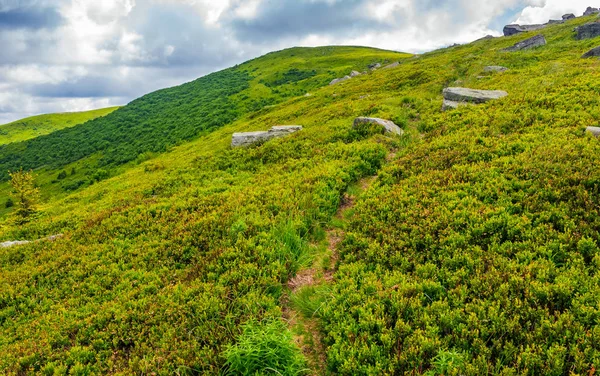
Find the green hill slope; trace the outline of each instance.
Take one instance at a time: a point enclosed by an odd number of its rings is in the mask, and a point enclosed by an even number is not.
[[[72,127],[90,120],[107,115],[120,107],[112,107],[101,109],[81,112],[61,113],[35,116],[23,119],[6,124],[0,126],[0,145],[23,141],[45,135],[61,129]]]
[[[311,96],[297,96],[251,111],[229,124],[68,196],[47,201],[34,221],[19,227],[4,219],[0,232],[1,239],[36,239],[63,232],[63,238],[0,249],[0,354],[0,368],[10,373],[137,374],[336,374],[349,375],[410,374],[591,374],[600,364],[599,326],[600,262],[600,200],[599,141],[583,130],[600,122],[597,99],[600,92],[598,60],[579,58],[600,40],[575,41],[572,27],[593,20],[588,17],[543,29],[549,45],[511,54],[501,50],[532,35],[485,40],[404,60],[398,67],[374,72],[337,85],[311,89]],[[450,86],[506,90],[510,96],[497,101],[441,113],[443,88]],[[251,148],[230,149],[232,132],[267,129],[275,124],[302,124],[304,131]],[[351,128],[356,116],[374,116],[393,120],[405,130],[403,138]],[[483,73],[487,65],[502,65],[511,69],[503,73]],[[298,274],[306,276],[301,288],[289,282]],[[256,61],[269,68],[269,55]],[[287,66],[272,82],[284,79]]]
[[[180,86],[151,93],[134,101],[110,115],[82,125],[24,142],[0,148],[0,181],[9,179],[6,171],[20,169],[35,169],[45,166],[58,169],[70,163],[95,155],[94,166],[117,166],[134,160],[145,153],[163,152],[170,147],[197,137],[200,133],[209,131],[227,124],[244,115],[278,103],[287,98],[306,94],[311,90],[328,84],[333,78],[350,73],[352,69],[364,70],[372,62],[396,61],[410,55],[367,48],[351,47],[331,48],[326,47],[312,49],[300,48],[277,52],[232,68],[208,75],[197,80]]]

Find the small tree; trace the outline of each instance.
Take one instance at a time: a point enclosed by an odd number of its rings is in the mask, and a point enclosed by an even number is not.
[[[18,224],[22,224],[28,222],[35,213],[40,197],[39,189],[35,187],[34,178],[31,171],[28,172],[21,170],[14,172],[9,172],[11,179],[11,184],[13,189],[12,193],[16,207],[14,213],[14,215]]]

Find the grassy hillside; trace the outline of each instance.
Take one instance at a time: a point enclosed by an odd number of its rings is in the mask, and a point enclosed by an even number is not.
[[[119,106],[83,112],[60,113],[54,114],[34,116],[6,124],[0,126],[0,145],[23,141],[49,134],[53,132],[61,129],[73,127],[79,124],[82,124],[90,120],[107,115],[119,108]]]
[[[35,169],[46,166],[52,169],[58,169],[84,158],[91,158],[90,168],[110,168],[141,158],[151,153],[161,153],[171,147],[229,123],[242,116],[279,103],[287,98],[306,94],[311,90],[328,84],[333,78],[347,74],[353,69],[364,70],[372,62],[396,61],[410,55],[373,49],[353,47],[292,49],[265,56],[235,67],[211,74],[189,83],[149,94],[134,101],[110,115],[76,127],[61,130],[45,136],[0,148],[0,181],[9,179],[6,171],[22,168]]]
[[[572,20],[543,30],[549,45],[528,51],[507,54],[501,50],[532,35],[493,39],[433,52],[331,87],[311,88],[311,96],[295,96],[238,114],[238,119],[228,124],[68,196],[48,200],[35,221],[22,227],[3,221],[0,239],[33,239],[64,232],[62,239],[0,250],[0,354],[0,369],[23,374],[315,374],[368,375],[593,374],[600,365],[600,304],[600,200],[599,142],[583,130],[599,123],[600,61],[579,58],[600,40],[574,41],[572,28],[593,18]],[[443,87],[458,86],[509,91],[507,99],[441,113]],[[302,124],[306,129],[291,136],[246,149],[229,148],[232,132],[267,129],[273,124]],[[287,66],[281,71],[261,70],[276,65],[277,53],[240,66],[260,78],[245,89],[253,99],[276,82],[297,76]],[[402,138],[351,129],[355,116],[375,116],[394,120],[407,132]],[[319,279],[290,291],[290,278],[308,269]],[[486,65],[502,65],[511,69],[504,73],[483,73]],[[229,97],[249,104],[242,91]],[[340,229],[341,239],[331,238],[331,227]]]

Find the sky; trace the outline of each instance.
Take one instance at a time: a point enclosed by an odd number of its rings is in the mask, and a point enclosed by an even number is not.
[[[581,15],[591,0],[276,0],[0,0],[0,124],[36,114],[85,110],[124,104],[146,93],[162,88],[177,85],[273,51],[295,46],[360,45],[414,53],[420,53],[456,43],[467,43],[489,34],[500,36],[504,25],[511,23],[543,23],[569,13]]]

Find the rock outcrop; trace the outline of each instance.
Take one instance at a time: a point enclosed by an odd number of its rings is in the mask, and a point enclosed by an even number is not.
[[[504,72],[508,70],[508,68],[501,66],[487,66],[485,67],[484,68],[484,72]]]
[[[403,135],[404,131],[394,123],[392,121],[378,118],[359,117],[354,120],[353,127],[356,128],[363,124],[370,124],[379,125],[384,128],[386,133],[389,133],[399,135]]]
[[[583,55],[582,54],[582,58],[600,57],[600,46],[589,51]]]
[[[532,25],[525,25],[512,24],[505,26],[503,30],[504,36],[510,36],[521,33],[526,32],[538,30],[543,28],[547,26],[545,25],[540,24]]]
[[[511,47],[505,49],[504,51],[511,52],[525,50],[537,47],[546,45],[546,38],[542,35],[537,35],[527,39],[518,43]]]
[[[266,131],[247,132],[239,133],[233,133],[232,139],[231,146],[234,147],[246,146],[258,143],[262,143],[274,138],[283,137],[301,130],[304,128],[298,125],[286,125],[284,126],[273,126],[270,130]]]
[[[600,137],[600,127],[593,127],[591,126],[586,128],[586,131],[590,133],[596,137]]]
[[[444,100],[442,108],[444,110],[454,109],[467,104],[481,104],[492,100],[496,100],[507,96],[508,92],[497,90],[481,90],[457,87],[450,87],[443,90],[443,94]]]
[[[379,63],[373,63],[368,66],[369,69],[373,71],[374,70],[376,70],[382,67],[383,66]]]
[[[576,27],[577,36],[576,34],[576,39],[580,40],[594,38],[600,36],[600,23],[596,22],[592,22],[581,26],[577,28]]]
[[[400,64],[399,62],[395,62],[393,63],[385,66],[381,69],[389,69],[394,68],[399,66]]]
[[[353,71],[350,73],[350,77],[353,77],[351,78],[361,75],[361,73],[357,71]]]
[[[587,16],[600,13],[600,9],[591,7],[588,7],[584,13],[583,16]]]
[[[573,19],[577,17],[572,13],[568,13],[570,14],[566,14],[562,16],[562,19],[566,21],[567,20]]]

